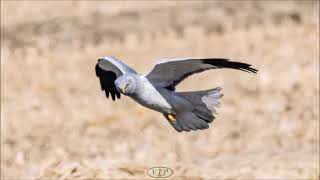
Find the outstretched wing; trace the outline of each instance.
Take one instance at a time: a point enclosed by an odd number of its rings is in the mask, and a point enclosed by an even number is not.
[[[136,71],[135,71],[125,64],[119,60],[115,58],[111,57],[104,57],[100,59],[99,59],[97,64],[96,65],[95,69],[97,77],[99,77],[101,88],[101,90],[104,90],[107,97],[108,99],[109,97],[109,93],[110,93],[113,100],[117,99],[116,98],[120,99],[120,93],[116,88],[114,83],[117,78],[122,75],[126,73],[132,73],[136,74]]]
[[[174,91],[176,85],[192,74],[202,72],[206,70],[212,69],[223,68],[229,68],[241,70],[247,72],[257,73],[256,69],[252,68],[250,64],[243,63],[239,62],[231,61],[228,59],[215,58],[201,59],[179,58],[177,59],[166,59],[161,61],[157,64],[154,67],[145,77],[154,84],[158,86],[167,88]]]

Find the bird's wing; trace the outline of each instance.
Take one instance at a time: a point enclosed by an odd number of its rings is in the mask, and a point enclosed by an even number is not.
[[[120,98],[120,93],[116,88],[114,83],[117,78],[122,75],[128,73],[132,73],[137,74],[136,71],[131,68],[119,60],[115,58],[111,57],[104,57],[100,59],[99,59],[97,64],[95,68],[96,74],[99,77],[100,81],[101,89],[105,91],[107,98],[109,98],[109,93],[110,93],[113,100],[115,100],[117,96],[119,100]]]
[[[252,68],[250,64],[243,63],[239,62],[231,61],[229,59],[213,58],[203,59],[182,58],[178,58],[174,59],[165,59],[156,64],[150,72],[145,77],[155,85],[167,88],[174,91],[176,85],[192,74],[202,72],[206,70],[220,68],[229,68],[236,69],[248,72],[256,73],[257,71],[256,69]]]

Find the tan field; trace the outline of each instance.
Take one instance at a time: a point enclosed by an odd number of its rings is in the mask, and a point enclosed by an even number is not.
[[[180,2],[160,1],[153,3],[141,1],[109,2],[98,1],[92,2],[43,2],[37,1],[27,2],[1,1],[1,178],[104,179],[148,179],[147,169],[160,166],[170,168],[174,173],[168,179],[209,179],[222,178],[241,179],[277,178],[284,179],[320,179],[319,160],[319,1],[300,2],[296,1],[271,2],[254,2],[190,1]],[[177,91],[210,89],[219,86],[223,87],[224,96],[217,117],[208,130],[177,133],[161,114],[143,107],[126,96],[115,102],[105,98],[94,70],[97,59],[104,56],[113,56],[121,59],[141,73],[147,73],[157,61],[164,58],[185,57],[222,57],[249,63],[259,70],[258,75],[227,69],[213,70],[192,76],[178,86]]]

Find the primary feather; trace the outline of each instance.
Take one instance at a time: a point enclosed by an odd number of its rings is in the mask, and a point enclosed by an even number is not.
[[[154,67],[146,76],[153,84],[170,89],[170,90],[174,90],[176,85],[183,81],[186,78],[193,74],[202,72],[206,70],[212,69],[223,68],[229,68],[255,73],[258,71],[250,66],[252,65],[243,63],[231,61],[229,59],[215,58],[201,59],[197,59],[183,58],[179,59],[169,59],[163,60],[154,66]]]

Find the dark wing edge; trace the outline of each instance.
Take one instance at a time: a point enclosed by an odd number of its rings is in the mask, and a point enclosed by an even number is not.
[[[202,62],[205,64],[209,64],[217,67],[218,68],[228,68],[235,69],[250,73],[257,73],[258,71],[258,70],[251,67],[252,65],[244,63],[234,61],[230,61],[229,59],[218,58],[215,58],[211,59],[202,59]]]
[[[239,70],[250,73],[257,73],[259,70],[252,68],[250,64],[233,61],[229,59],[223,58],[175,58],[173,59],[164,59],[155,65],[151,71],[147,74],[145,76],[151,81],[155,84],[161,84],[160,86],[172,91],[175,91],[175,86],[191,75],[212,69],[227,68]],[[192,68],[188,69],[182,69],[182,71],[176,71],[179,73],[173,72],[167,72],[170,73],[175,73],[174,77],[170,78],[166,77],[162,79],[157,77],[161,75],[158,71],[162,68],[162,70],[167,66],[174,66],[179,67],[180,62],[181,65],[191,63],[188,65]]]
[[[97,64],[95,68],[96,73],[97,77],[99,77],[101,88],[101,90],[104,90],[107,98],[109,98],[109,94],[110,92],[113,101],[115,101],[116,97],[119,99],[120,99],[120,92],[118,92],[116,88],[114,83],[117,78],[117,74],[112,71],[106,71],[100,68],[98,64]]]
[[[233,61],[229,60],[231,59],[217,58],[209,58],[207,59],[189,59],[192,60],[199,60],[204,64],[208,64],[213,66],[211,67],[204,68],[202,69],[198,69],[194,71],[191,71],[182,75],[181,77],[173,81],[169,86],[165,87],[167,89],[175,91],[175,86],[179,84],[181,82],[188,77],[193,74],[199,73],[210,69],[227,68],[239,70],[250,73],[256,73],[259,71],[256,69],[252,68],[250,64]]]

